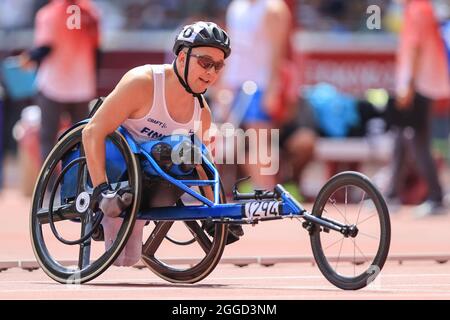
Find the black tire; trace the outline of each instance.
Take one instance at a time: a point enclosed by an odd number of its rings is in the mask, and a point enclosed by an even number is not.
[[[356,237],[346,237],[336,231],[326,229],[316,226],[310,237],[313,254],[319,268],[328,281],[340,288],[346,290],[355,290],[365,287],[373,281],[382,269],[387,258],[390,245],[391,231],[389,214],[387,206],[381,194],[366,176],[356,172],[342,172],[331,178],[323,187],[319,193],[313,207],[312,214],[317,217],[328,218],[349,225],[356,225],[359,231]],[[347,249],[350,244],[349,256],[341,255],[343,248]],[[332,255],[334,251],[338,251],[338,256]],[[344,206],[343,211],[338,208]],[[358,246],[357,240],[361,241]],[[364,253],[362,248],[367,249]]]
[[[204,221],[194,221],[184,222],[189,230],[195,234],[195,243],[199,244],[204,252],[204,256],[190,262],[189,268],[181,268],[174,265],[170,265],[155,256],[156,250],[164,239],[167,239],[166,235],[174,221],[158,221],[154,230],[143,247],[143,252],[141,257],[144,263],[150,270],[163,279],[173,283],[195,283],[202,280],[212,272],[219,262],[226,244],[226,240],[228,232],[228,224],[215,223],[214,235],[210,236],[203,227]],[[226,200],[222,187],[221,187],[220,198],[220,202],[225,204]],[[184,246],[178,246],[180,250],[186,250]],[[157,244],[152,247],[151,241]],[[204,190],[200,190],[202,194],[205,194]]]
[[[82,131],[86,124],[82,124],[74,128],[56,144],[45,161],[37,180],[33,194],[30,218],[30,230],[33,250],[39,264],[48,276],[61,283],[82,283],[92,280],[104,272],[114,261],[118,257],[125,245],[133,229],[140,201],[141,191],[139,162],[131,150],[124,136],[118,131],[111,134],[108,139],[119,152],[126,165],[125,175],[118,180],[109,181],[110,183],[127,181],[133,195],[133,202],[124,215],[116,238],[107,251],[104,247],[104,243],[99,243],[98,258],[93,259],[91,250],[92,238],[90,237],[80,245],[78,250],[73,246],[63,245],[63,249],[67,247],[67,252],[79,250],[79,255],[71,260],[70,264],[76,264],[76,268],[67,266],[67,261],[55,256],[61,254],[61,250],[57,252],[52,251],[55,245],[61,245],[51,233],[47,234],[42,230],[48,222],[45,218],[45,212],[49,213],[49,207],[45,208],[45,203],[48,193],[49,185],[55,182],[55,176],[62,172],[63,160],[71,152],[82,149]],[[98,213],[94,213],[90,208],[81,214],[76,209],[74,198],[59,201],[69,208],[65,211],[79,216],[55,223],[55,227],[60,222],[65,224],[76,223],[81,226],[82,235],[89,236],[89,231],[86,227]],[[87,166],[80,164],[76,172],[83,172],[84,180],[76,179],[76,190],[82,190],[90,195],[92,194],[92,187],[88,177]],[[58,221],[58,207],[53,205],[53,215]],[[108,180],[110,178],[109,170],[107,165]],[[54,190],[59,187],[55,185]]]

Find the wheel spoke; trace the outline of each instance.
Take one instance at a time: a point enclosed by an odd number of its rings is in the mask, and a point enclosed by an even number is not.
[[[153,257],[155,253],[161,244],[173,224],[173,221],[159,221],[155,227],[155,228],[147,240],[143,247],[142,252],[142,253],[148,257]]]
[[[58,206],[53,209],[53,221],[55,222],[73,219],[81,218],[83,214],[81,214],[76,210],[75,205],[74,203]],[[48,217],[49,210],[47,209],[40,209],[37,213],[36,215],[37,219],[41,225],[50,223],[49,222]]]
[[[365,196],[366,194],[364,190],[362,190],[362,198],[360,204],[360,208],[359,206],[358,212],[357,219],[355,224],[358,225],[358,223],[360,215],[364,201]]]
[[[77,177],[76,181],[77,185],[77,191],[76,195],[78,195],[82,192],[85,191],[85,177],[87,169],[86,171],[85,169],[86,163],[85,161],[83,162],[78,164],[77,167]],[[84,149],[82,143],[80,143],[79,146],[79,157],[81,158],[85,156]]]
[[[341,241],[344,240],[344,236],[342,236],[342,238],[334,242],[330,245],[329,245],[325,248],[324,249],[324,250],[328,249]]]
[[[78,266],[80,270],[84,269],[85,267],[89,266],[90,262],[91,244],[91,238],[88,238],[87,240],[80,244],[79,255],[79,261]],[[81,238],[88,234],[92,229],[93,223],[90,214],[87,214],[83,220],[82,218],[81,234]],[[88,213],[91,213],[89,209]]]
[[[340,248],[337,258],[335,270],[337,273],[337,267],[340,260],[341,251],[342,251],[344,237],[341,242]]]
[[[212,243],[208,237],[205,232],[199,225],[196,221],[186,221],[183,223],[185,223],[189,230],[197,241],[205,253],[207,253],[211,250],[212,244]]]
[[[334,198],[332,202],[330,197],[329,201],[330,199],[330,203],[334,206],[332,207],[335,207],[338,212],[344,219],[346,224],[350,224],[349,223],[346,218],[345,216],[339,208],[335,205],[336,201]]]
[[[370,261],[369,260],[364,254],[362,251],[356,243],[356,242],[352,237],[351,239],[354,245],[358,250],[359,252],[363,257],[364,262]]]
[[[357,226],[362,224],[368,220],[375,216],[377,216],[377,213],[374,213],[374,214],[368,217],[356,224]]]
[[[358,234],[363,235],[367,237],[371,238],[378,241],[380,239],[377,237],[372,235],[366,234],[368,233],[358,232]]]

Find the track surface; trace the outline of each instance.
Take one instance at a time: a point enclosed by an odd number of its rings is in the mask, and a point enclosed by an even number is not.
[[[83,285],[64,285],[54,282],[39,269],[31,272],[17,267],[21,261],[35,261],[29,239],[28,222],[30,199],[22,196],[15,190],[5,190],[0,195],[0,210],[2,217],[0,232],[2,244],[0,248],[0,268],[9,265],[13,266],[0,273],[0,299],[197,299],[201,300],[214,299],[291,299],[295,300],[310,299],[450,299],[450,262],[438,264],[436,257],[450,257],[450,214],[418,220],[412,217],[411,208],[405,207],[399,212],[391,216],[392,227],[391,258],[386,264],[381,274],[369,287],[355,292],[343,291],[334,287],[325,279],[316,266],[309,262],[298,263],[306,260],[312,255],[308,236],[297,220],[287,220],[262,223],[254,227],[247,226],[244,239],[226,248],[223,261],[208,278],[195,285],[178,285],[169,283],[159,278],[146,269],[112,267],[95,280]],[[257,263],[273,257],[275,264],[269,268]],[[248,265],[240,268],[229,261],[247,261]],[[167,257],[179,257],[178,253],[167,250]],[[281,263],[286,257],[290,257],[294,263]]]

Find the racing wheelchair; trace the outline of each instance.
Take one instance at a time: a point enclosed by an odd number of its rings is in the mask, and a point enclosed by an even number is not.
[[[174,283],[194,283],[203,279],[212,272],[219,262],[227,242],[228,228],[233,225],[256,224],[260,222],[286,218],[300,220],[302,226],[309,234],[314,258],[322,274],[334,285],[344,290],[355,290],[367,286],[380,272],[387,258],[390,244],[390,221],[387,206],[381,194],[365,175],[355,172],[342,172],[331,178],[321,189],[313,205],[312,211],[308,212],[282,185],[277,185],[272,191],[256,190],[251,193],[239,193],[237,182],[232,191],[235,203],[227,203],[218,171],[210,159],[208,149],[193,136],[175,135],[138,144],[124,128],[120,127],[108,137],[105,143],[107,180],[114,189],[126,188],[133,196],[132,204],[120,215],[121,224],[116,236],[107,250],[103,242],[96,239],[104,214],[94,206],[92,199],[93,188],[87,167],[82,144],[82,131],[89,119],[78,123],[61,135],[57,143],[45,161],[37,180],[32,200],[30,227],[32,246],[39,265],[49,277],[60,283],[84,283],[94,279],[111,266],[124,248],[132,232],[136,220],[146,220],[152,230],[142,247],[142,260],[148,268],[161,278]],[[181,190],[184,195],[172,206],[144,208],[143,204],[147,179],[156,179]],[[171,262],[160,255],[169,246],[175,248],[181,258],[189,254],[196,258],[185,264]],[[179,231],[173,236],[171,229],[183,230],[181,241]],[[201,160],[195,166],[191,160],[196,157]],[[173,161],[173,155],[177,155],[178,161]]]

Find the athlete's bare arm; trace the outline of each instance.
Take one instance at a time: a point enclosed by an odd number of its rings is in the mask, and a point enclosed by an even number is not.
[[[145,72],[146,68],[142,67],[138,67],[131,70],[125,74],[116,87],[108,96],[85,128],[82,133],[82,139],[86,156],[89,171],[94,187],[102,183],[107,181],[105,169],[105,139],[108,135],[116,130],[123,122],[129,118],[133,118],[142,113],[143,108],[148,108],[149,102],[153,100],[153,81],[151,72]]]

